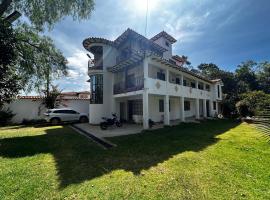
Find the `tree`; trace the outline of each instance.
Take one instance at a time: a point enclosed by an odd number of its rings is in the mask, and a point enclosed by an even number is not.
[[[238,111],[241,116],[254,115],[259,113],[270,107],[270,94],[266,94],[262,91],[254,91],[250,92],[244,93],[240,95],[240,101],[236,103],[237,109]]]
[[[56,48],[52,41],[49,37],[40,35],[37,30],[30,26],[26,24],[22,24],[15,30],[18,43],[17,47],[15,49],[18,55],[18,59],[16,61],[17,70],[22,78],[23,85],[27,85],[27,90],[32,90],[33,88],[39,91],[43,88],[48,79],[48,73],[50,76],[50,78],[57,78],[63,75],[67,75],[67,62],[61,51]]]
[[[0,18],[0,89],[1,87],[0,96],[0,110],[1,108],[5,102],[10,102],[18,92],[22,89],[20,77],[17,74],[13,69],[17,55],[15,51],[17,40],[12,29],[9,25],[2,20]]]
[[[2,0],[0,4],[1,35],[0,64],[1,69],[0,73],[1,95],[0,105],[6,102],[8,103],[13,97],[17,95],[20,89],[29,90],[35,89],[40,91],[43,86],[45,81],[51,81],[51,79],[62,75],[66,75],[67,71],[66,60],[60,51],[54,46],[53,42],[49,37],[39,34],[39,32],[44,30],[45,27],[52,28],[54,24],[65,16],[70,15],[76,20],[85,19],[89,17],[94,8],[94,4],[93,0],[77,0],[73,1],[59,0],[41,0],[37,1],[33,0]],[[3,26],[3,19],[15,10],[19,11],[29,19],[31,25],[24,23],[20,23],[10,28],[10,24]],[[13,33],[10,35],[7,33]]]
[[[260,90],[264,91],[266,93],[270,94],[270,63],[267,61],[266,61],[258,64],[257,69],[256,77],[258,82],[258,86]]]
[[[220,70],[218,66],[212,63],[206,64],[208,63],[203,63],[199,65],[198,68],[201,72],[202,75],[210,79],[212,79],[221,78],[219,77],[220,73]]]
[[[243,62],[239,65],[238,65],[236,70],[235,71],[235,76],[239,84],[238,83],[239,93],[241,93],[251,91],[258,89],[258,85],[256,79],[255,70],[255,66],[258,64],[255,62],[250,60],[250,61]]]
[[[45,96],[43,101],[43,105],[44,104],[46,108],[51,109],[55,108],[60,102],[59,96],[61,93],[61,92],[58,88],[58,86],[50,85],[52,86],[52,90],[44,90],[44,94]]]
[[[63,0],[41,0],[37,1],[33,0],[2,0],[2,2],[0,5],[0,17],[4,16],[15,10],[20,11],[24,16],[28,17],[32,25],[33,25],[39,30],[43,30],[46,25],[51,29],[53,25],[64,17],[69,15],[73,17],[74,20],[87,19],[91,14],[94,8],[94,0],[75,0],[71,1]]]

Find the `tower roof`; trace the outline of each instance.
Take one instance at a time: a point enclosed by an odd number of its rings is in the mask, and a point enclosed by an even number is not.
[[[155,41],[161,37],[163,37],[167,39],[167,40],[171,42],[171,44],[175,43],[177,40],[173,37],[164,31],[163,31],[159,33],[150,39],[150,40]]]

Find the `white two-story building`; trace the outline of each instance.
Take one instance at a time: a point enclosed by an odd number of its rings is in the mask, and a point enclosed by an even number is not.
[[[94,65],[89,60],[88,72],[90,79],[91,93],[89,119],[90,124],[96,124],[100,123],[103,117],[111,117],[111,113],[117,113],[121,120],[130,121],[143,124],[144,129],[148,129],[149,125],[149,119],[169,125],[172,120],[179,120],[184,121],[189,118],[194,118],[198,119],[214,116],[220,112],[219,104],[222,99],[222,92],[221,87],[223,83],[219,80],[211,80],[190,71],[184,67],[180,56],[172,56],[172,45],[177,41],[173,37],[163,31],[150,39],[143,36],[128,28],[126,31],[113,41],[102,38],[91,37],[84,40],[83,45],[86,49],[94,55]]]

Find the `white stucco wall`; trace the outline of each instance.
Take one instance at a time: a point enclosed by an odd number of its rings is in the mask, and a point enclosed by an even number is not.
[[[29,120],[36,119],[41,119],[44,117],[43,113],[47,110],[42,103],[41,99],[32,100],[34,99],[17,99],[7,105],[5,105],[5,108],[9,108],[15,115],[12,120],[13,123],[20,123],[25,119]],[[88,116],[89,112],[89,100],[74,100],[68,99],[70,100],[62,100],[60,105],[59,108],[66,107],[71,108],[81,113],[86,113]]]

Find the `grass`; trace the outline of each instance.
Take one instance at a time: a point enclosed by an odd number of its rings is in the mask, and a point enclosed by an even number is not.
[[[261,136],[259,132],[248,124],[239,124],[229,121],[208,121],[201,124],[182,124],[178,126],[139,134],[114,138],[109,139],[118,146],[105,151],[93,142],[78,134],[68,127],[56,126],[35,128],[31,127],[5,127],[0,129],[0,199],[270,199],[270,146]]]

